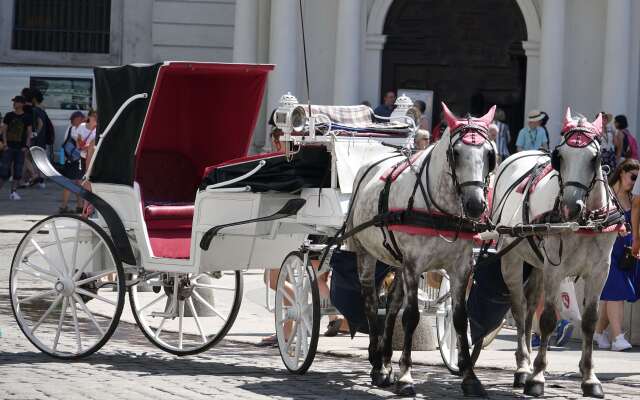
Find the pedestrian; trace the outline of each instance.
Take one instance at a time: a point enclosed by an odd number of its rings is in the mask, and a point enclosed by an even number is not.
[[[528,126],[521,129],[518,135],[516,143],[517,151],[534,150],[548,150],[548,143],[547,134],[541,126],[541,122],[545,116],[541,111],[533,110],[528,113]]]
[[[417,150],[423,150],[427,148],[430,144],[430,135],[428,131],[429,130],[422,129],[418,129],[414,138],[414,143],[416,151]]]
[[[614,245],[611,255],[611,263],[607,279],[600,297],[599,317],[595,330],[594,339],[600,349],[610,349],[614,351],[622,351],[632,347],[630,343],[626,340],[622,331],[622,326],[624,315],[624,302],[634,302],[638,300],[640,293],[637,286],[640,273],[636,260],[628,249],[634,240],[629,236],[618,236]],[[609,183],[620,205],[624,211],[627,222],[631,222],[632,195],[640,195],[640,186],[636,183],[640,168],[640,162],[633,159],[626,159],[618,167],[610,178]]]
[[[428,131],[429,127],[430,129],[429,122],[429,118],[425,115],[426,109],[426,104],[424,101],[420,100],[416,100],[414,103],[414,107],[420,112],[419,124],[419,129]]]
[[[616,130],[616,147],[617,151],[616,158],[617,163],[618,163],[627,158],[632,158],[638,160],[638,145],[635,138],[628,129],[628,121],[625,115],[617,115],[614,119],[614,126]]]
[[[85,173],[92,159],[93,154],[95,150],[95,144],[97,125],[97,110],[90,109],[88,113],[86,122],[80,125],[78,133],[79,133],[77,140],[77,145],[81,153],[82,169]]]
[[[615,133],[610,123],[613,119],[613,115],[601,110],[602,120],[602,130],[601,155],[602,165],[605,165],[609,167],[609,173],[612,173],[615,169],[617,165],[616,156],[618,153],[618,149],[616,148]]]
[[[495,123],[491,123],[488,127],[487,134],[492,145],[494,149],[497,149],[497,140],[499,133],[499,128]],[[496,162],[498,163],[501,161],[500,156],[496,153],[497,157]]]
[[[81,151],[77,145],[77,141],[80,136],[81,125],[86,118],[84,114],[80,111],[74,111],[70,117],[70,125],[67,130],[62,145],[62,152],[64,160],[62,171],[62,175],[79,185],[84,173],[81,161]],[[64,188],[62,196],[62,203],[59,209],[59,213],[70,213],[68,206],[70,191]],[[83,199],[76,193],[76,207],[75,212],[80,214],[83,210]]]
[[[33,133],[32,138],[31,145],[40,147],[46,150],[50,140],[52,125],[50,120],[47,114],[42,107],[43,96],[39,89],[31,89],[28,93],[32,96],[31,101],[32,107],[31,111],[33,124],[32,129]],[[37,184],[40,188],[45,188],[44,177],[40,171],[35,167],[29,152],[25,160],[25,164],[30,173],[33,178],[28,182],[27,186],[33,186]]]
[[[495,141],[496,141],[497,157],[499,161],[506,159],[510,154],[509,146],[511,142],[511,136],[509,127],[506,123],[506,115],[503,109],[497,107],[495,114],[493,124],[497,125],[498,131]]]
[[[383,103],[378,106],[374,111],[374,113],[376,116],[389,118],[395,107],[396,95],[394,91],[390,90],[385,93],[383,100]]]
[[[25,98],[21,96],[16,96],[12,99],[14,111],[7,113],[4,117],[0,126],[0,132],[3,137],[3,141],[6,146],[2,159],[2,170],[0,176],[0,188],[2,188],[4,181],[8,179],[12,176],[13,178],[10,196],[10,200],[20,200],[21,198],[16,191],[17,187],[22,176],[23,167],[25,156],[29,146],[32,133],[31,123],[31,115],[24,112]]]

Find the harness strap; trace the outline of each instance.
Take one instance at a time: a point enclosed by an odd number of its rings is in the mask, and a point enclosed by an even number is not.
[[[388,224],[381,224],[377,225],[380,229],[383,236],[383,245],[388,252],[398,261],[402,263],[403,259],[403,255],[398,245],[393,232],[388,230]],[[388,203],[393,173],[400,165],[400,163],[394,166],[391,174],[386,178],[384,186],[380,194],[378,204],[378,215],[384,215],[388,214]],[[389,241],[387,238],[388,235]]]
[[[529,218],[530,210],[530,204],[531,188],[533,184],[537,179],[537,178],[544,170],[551,161],[547,161],[546,163],[536,164],[531,173],[531,176],[525,188],[524,193],[523,203],[522,210],[522,216],[523,224],[528,225],[530,222]],[[544,258],[538,247],[533,236],[527,236],[527,240],[532,250],[541,263],[544,259]]]

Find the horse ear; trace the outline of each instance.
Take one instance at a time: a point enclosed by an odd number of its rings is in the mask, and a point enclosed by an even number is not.
[[[440,102],[443,110],[444,117],[446,121],[448,127],[452,130],[456,128],[459,124],[458,118],[451,112],[444,102]]]
[[[566,111],[563,125],[565,126],[569,124],[573,119],[571,113],[570,106],[569,108],[568,106]]]
[[[479,122],[480,121],[486,125],[487,127],[493,122],[495,114],[496,109],[496,105],[495,105],[491,107],[491,108],[483,117],[479,118]]]
[[[594,121],[592,123],[598,135],[601,135],[603,132],[603,122],[602,113],[598,113],[598,115]]]

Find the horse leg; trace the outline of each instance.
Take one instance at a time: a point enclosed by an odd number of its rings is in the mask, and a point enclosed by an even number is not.
[[[462,389],[465,396],[482,397],[487,397],[486,391],[473,370],[473,364],[470,353],[470,345],[468,339],[468,317],[466,309],[466,293],[467,285],[470,275],[470,260],[465,260],[454,265],[467,265],[466,270],[460,270],[450,273],[453,315],[453,323],[456,333],[459,347],[458,352],[458,364],[462,377]],[[479,347],[483,344],[478,343]]]
[[[534,363],[534,370],[530,379],[525,383],[524,394],[536,397],[543,396],[545,380],[544,374],[548,363],[547,358],[547,353],[550,336],[554,329],[557,321],[556,317],[555,300],[557,297],[561,277],[551,272],[551,268],[556,268],[557,271],[563,271],[562,266],[554,267],[548,266],[543,278],[544,288],[544,310],[539,321],[541,340],[540,347]]]
[[[530,363],[530,349],[527,343],[526,335],[527,333],[525,316],[526,308],[524,289],[522,285],[522,263],[518,257],[507,253],[502,259],[502,263],[501,267],[503,276],[510,293],[511,303],[511,310],[517,329],[517,347],[515,355],[517,368],[514,377],[513,387],[524,387],[526,381],[530,376],[531,372]]]
[[[522,355],[521,364],[525,366],[524,373],[519,375],[517,372],[514,380],[514,387],[524,388],[526,382],[531,376],[531,360],[530,356],[532,351],[531,346],[533,320],[540,296],[540,289],[542,285],[542,270],[534,269],[531,273],[524,289],[526,312],[524,322],[524,343]]]
[[[402,305],[403,297],[403,286],[402,273],[398,272],[396,275],[390,290],[391,294],[388,303],[384,329],[383,338],[380,344],[383,347],[379,350],[383,353],[383,368],[387,374],[387,379],[383,382],[387,387],[393,383],[391,359],[393,352],[393,336],[397,315]]]
[[[405,290],[406,302],[406,307],[403,313],[402,320],[404,332],[404,341],[402,354],[399,361],[400,367],[400,376],[396,384],[396,394],[407,397],[414,397],[416,393],[413,380],[411,373],[412,361],[411,356],[413,336],[415,330],[418,324],[420,317],[418,303],[418,287],[420,276],[417,275],[415,267],[403,266],[403,278]]]
[[[369,362],[371,363],[372,367],[370,374],[372,380],[372,384],[376,386],[383,386],[386,374],[383,370],[381,353],[378,346],[379,340],[379,334],[377,324],[378,301],[375,283],[375,268],[376,262],[375,258],[363,251],[357,251],[357,260],[358,272],[361,285],[361,294],[364,300],[365,312],[369,328],[369,337],[370,341],[368,349]]]
[[[594,371],[593,360],[592,356],[593,350],[593,337],[596,323],[598,319],[598,310],[599,298],[607,276],[599,273],[598,276],[589,276],[585,277],[584,300],[584,308],[582,316],[582,329],[583,333],[582,350],[582,355],[579,366],[582,376],[582,382],[581,387],[583,392],[583,396],[587,397],[604,398],[604,393],[601,384]],[[597,264],[593,264],[600,266],[607,261]]]

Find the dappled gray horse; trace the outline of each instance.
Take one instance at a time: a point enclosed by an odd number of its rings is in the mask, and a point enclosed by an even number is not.
[[[579,365],[582,376],[582,389],[585,396],[603,397],[602,387],[594,372],[592,356],[593,335],[597,318],[598,300],[607,277],[613,244],[621,227],[617,204],[610,191],[601,167],[600,154],[601,116],[591,123],[584,118],[572,118],[569,108],[564,119],[561,142],[550,156],[545,152],[531,151],[518,153],[504,160],[496,173],[491,221],[497,225],[513,226],[535,222],[576,222],[588,228],[575,232],[571,231],[522,241],[502,256],[502,272],[511,294],[512,311],[517,327],[518,340],[516,354],[517,368],[514,381],[514,387],[525,387],[525,394],[539,396],[544,393],[544,374],[547,363],[547,346],[556,322],[555,305],[561,281],[567,276],[580,276],[585,282],[582,322],[583,337],[582,356]],[[530,363],[532,320],[542,289],[544,293],[544,311],[540,318],[541,343],[532,373]],[[534,267],[528,282],[523,286],[523,260]],[[504,248],[517,239],[507,238],[498,247]]]
[[[348,246],[357,253],[358,267],[369,327],[369,360],[372,364],[371,377],[374,385],[387,386],[392,383],[391,342],[394,324],[401,305],[403,290],[406,298],[406,306],[402,319],[405,335],[396,392],[408,396],[415,394],[411,372],[411,349],[413,334],[420,317],[418,306],[418,285],[421,274],[427,270],[446,269],[451,276],[454,313],[454,323],[460,343],[459,364],[463,378],[462,387],[467,395],[485,395],[484,389],[472,370],[467,339],[467,319],[464,300],[468,273],[470,269],[474,234],[486,228],[480,221],[486,210],[486,194],[489,173],[495,168],[495,148],[485,135],[494,115],[495,106],[484,117],[458,119],[442,104],[448,128],[436,144],[400,163],[397,158],[374,162],[361,168],[356,178],[354,186],[356,191],[352,200],[353,213],[347,222],[347,231],[375,222],[375,226],[360,231],[349,239]],[[374,280],[376,259],[402,268],[396,279],[400,290],[394,290],[387,314],[383,336],[376,325],[377,313],[377,296]]]

